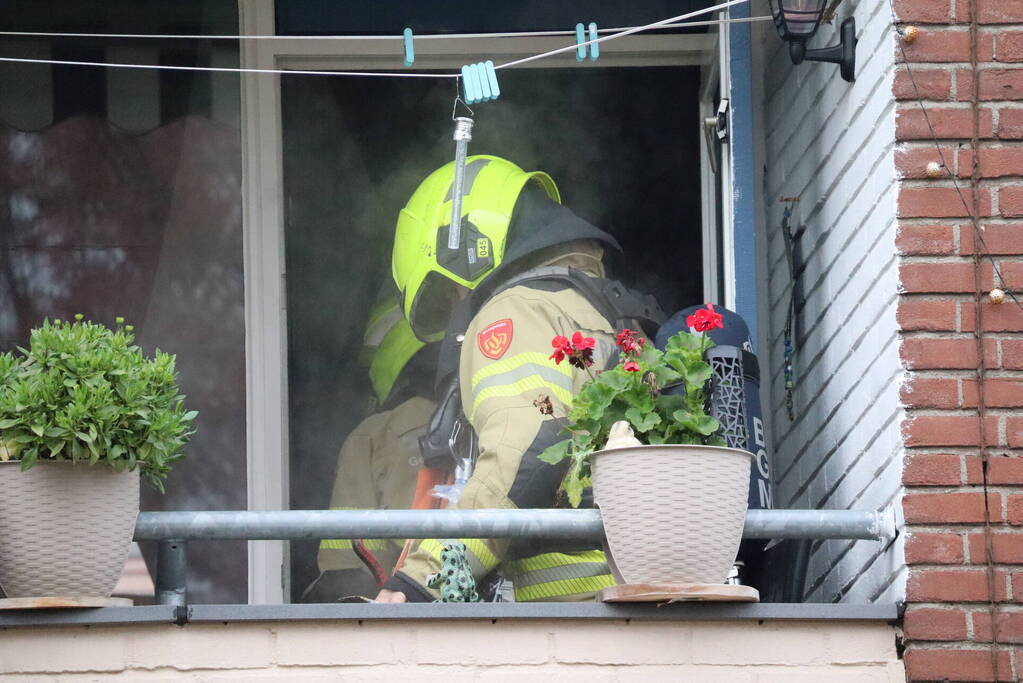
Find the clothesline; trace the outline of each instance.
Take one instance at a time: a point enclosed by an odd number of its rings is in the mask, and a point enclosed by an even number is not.
[[[460,78],[460,73],[379,72],[359,71],[272,69],[242,67],[222,67],[119,63],[15,57],[0,57],[0,62],[25,63],[116,68],[211,72],[370,77],[415,78]],[[495,69],[509,68],[592,45],[606,42],[640,32],[675,27],[721,23],[720,21],[710,21],[685,23],[685,20],[749,2],[751,0],[730,0],[713,6],[644,25],[618,29],[604,29],[611,32],[601,37],[496,65]],[[268,39],[297,38],[292,36],[190,36],[178,35],[168,36],[137,34],[88,34],[25,32],[0,32],[0,36],[57,36],[138,38],[249,39]],[[518,34],[475,34],[478,37],[510,36],[565,35],[565,32],[539,32]],[[455,38],[454,34],[434,34],[423,38]],[[339,36],[331,38],[356,39],[368,39],[366,36]],[[750,20],[762,20],[770,17],[758,17]],[[315,37],[301,36],[307,40]],[[402,37],[383,36],[398,39]]]

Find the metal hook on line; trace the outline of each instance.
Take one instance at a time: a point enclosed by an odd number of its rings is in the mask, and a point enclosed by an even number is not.
[[[455,121],[459,118],[457,115],[457,107],[460,101],[464,108],[468,111],[470,116],[474,118],[474,111],[461,97],[460,86],[459,81],[461,76],[460,74],[455,76],[455,85],[456,95],[454,99],[452,111],[452,120]]]

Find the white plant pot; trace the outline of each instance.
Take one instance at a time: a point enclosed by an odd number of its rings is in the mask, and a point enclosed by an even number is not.
[[[0,586],[8,598],[60,596],[65,597],[109,597],[117,582],[128,554],[139,509],[139,471],[117,473],[104,464],[92,466],[64,461],[40,461],[23,473],[18,462],[0,462]]]
[[[719,584],[724,582],[737,554],[747,511],[752,454],[744,450],[700,445],[640,445],[599,451],[592,456],[592,476],[595,501],[601,511],[616,580],[620,583],[682,583]]]

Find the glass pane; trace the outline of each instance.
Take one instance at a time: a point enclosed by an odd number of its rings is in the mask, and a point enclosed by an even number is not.
[[[143,509],[244,509],[246,505],[244,303],[240,178],[239,88],[238,75],[7,63],[0,67],[0,242],[0,350],[25,343],[29,329],[48,317],[66,318],[77,313],[110,325],[119,314],[135,325],[138,341],[149,353],[156,348],[175,353],[188,407],[199,411],[196,435],[168,480],[166,496],[143,487]],[[237,34],[237,3],[231,0],[44,2],[23,0],[4,3],[0,21],[8,30],[113,33]],[[58,38],[6,38],[0,45],[1,54],[79,61],[238,66],[237,41]],[[196,543],[189,548],[191,602],[244,602],[248,593],[245,543]],[[156,548],[143,547],[150,560]]]
[[[389,280],[391,244],[399,212],[420,182],[432,171],[453,158],[451,109],[454,85],[449,81],[287,76],[282,78],[288,308],[291,505],[295,508],[328,508],[341,444],[368,414],[372,390],[360,353],[376,295]],[[591,222],[613,233],[625,247],[625,259],[609,259],[613,274],[627,283],[656,295],[667,311],[702,301],[698,68],[599,69],[502,71],[500,101],[478,105],[470,152],[504,156],[526,169],[547,170],[559,185],[566,205]],[[293,599],[298,600],[317,574],[315,542],[292,543]],[[369,499],[385,505],[394,487],[409,487],[406,463],[368,483]],[[345,457],[367,457],[367,450],[355,449]]]

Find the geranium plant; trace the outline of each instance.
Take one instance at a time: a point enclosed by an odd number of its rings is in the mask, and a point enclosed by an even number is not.
[[[140,469],[141,476],[161,492],[172,462],[182,458],[182,450],[193,432],[192,423],[197,413],[184,408],[184,398],[178,388],[174,356],[157,350],[152,359],[146,359],[141,348],[134,344],[133,328],[118,317],[116,330],[84,320],[78,314],[73,321],[46,321],[31,333],[28,348],[18,348],[17,354],[0,353],[0,461],[18,460],[25,471],[41,460],[60,460],[107,465],[118,471]]]
[[[592,369],[595,340],[576,331],[571,339],[559,335],[552,340],[554,351],[549,357],[559,364],[565,360],[591,374],[573,400],[564,430],[569,437],[547,449],[538,457],[547,463],[558,464],[568,458],[571,462],[561,485],[572,505],[579,506],[584,488],[590,486],[590,454],[605,447],[612,424],[624,420],[630,424],[637,439],[643,444],[684,444],[725,445],[718,421],[706,413],[707,386],[713,370],[703,357],[714,344],[705,333],[711,329],[723,327],[722,316],[709,304],[687,318],[686,324],[696,332],[682,331],[669,338],[663,352],[633,330],[625,329],[616,336],[620,359],[613,368],[596,372]]]

